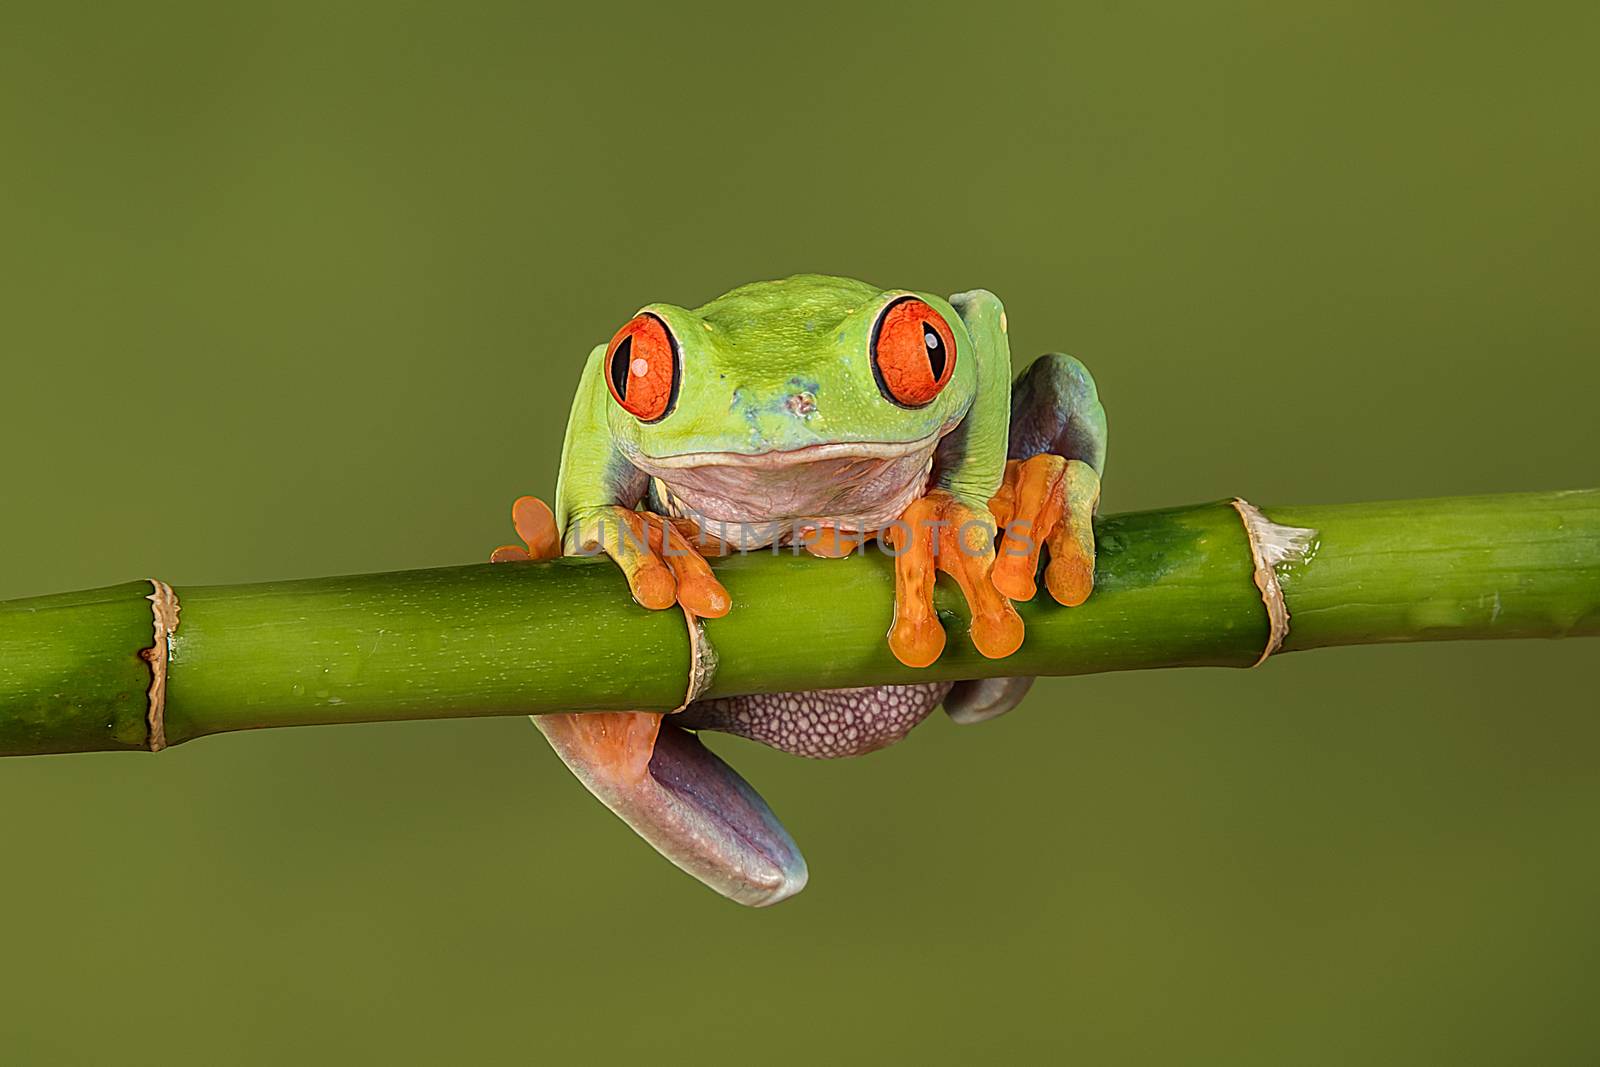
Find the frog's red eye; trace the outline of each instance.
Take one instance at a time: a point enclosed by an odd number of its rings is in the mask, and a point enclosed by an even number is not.
[[[622,408],[643,422],[654,422],[664,417],[674,406],[679,388],[680,373],[678,345],[663,320],[651,313],[642,312],[627,323],[610,342],[604,363],[607,384],[612,396]]]
[[[905,296],[888,305],[881,314],[873,332],[871,347],[872,366],[879,388],[889,400],[903,407],[921,407],[931,402],[949,381],[953,374],[957,355],[953,333],[943,317],[925,302],[915,297]]]

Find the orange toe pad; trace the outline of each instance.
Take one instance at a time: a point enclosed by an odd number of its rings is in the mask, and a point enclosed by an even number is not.
[[[919,667],[933,663],[943,650],[946,638],[935,612],[932,597],[936,572],[943,572],[956,579],[971,612],[971,637],[977,650],[986,657],[1001,658],[1014,652],[1022,643],[1024,626],[1008,599],[994,585],[991,573],[995,559],[991,519],[945,490],[934,490],[912,504],[884,534],[896,556],[896,609],[888,640],[897,658],[908,666]]]
[[[1035,595],[1040,549],[1049,546],[1051,558],[1044,575],[1053,599],[1069,607],[1083,603],[1092,591],[1095,559],[1092,520],[1101,489],[1098,474],[1087,463],[1044,453],[1025,460],[1008,462],[1004,482],[989,506],[997,523],[1004,531],[994,569],[994,585],[1012,600],[1030,600]]]

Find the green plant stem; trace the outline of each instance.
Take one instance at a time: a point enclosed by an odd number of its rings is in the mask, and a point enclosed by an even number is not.
[[[486,565],[246,585],[177,587],[182,619],[171,645],[165,724],[169,744],[215,733],[275,726],[613,709],[672,709],[684,699],[690,651],[680,612],[650,612],[635,606],[617,569],[603,560],[566,559],[549,563]],[[1019,607],[1028,629],[1023,649],[1005,661],[981,658],[965,638],[965,609],[958,592],[941,582],[937,602],[951,639],[938,664],[916,671],[894,661],[884,639],[892,616],[893,562],[875,548],[841,561],[759,552],[715,564],[734,601],[730,615],[705,625],[720,662],[711,695],[1022,674],[1058,675],[1174,666],[1251,666],[1264,648],[1269,629],[1241,519],[1223,502],[1102,518],[1095,594],[1080,608],[1060,608],[1044,593]],[[1319,531],[1309,559],[1277,568],[1292,620],[1284,651],[1377,642],[1588,635],[1600,633],[1600,490],[1264,510],[1273,521]],[[0,755],[145,748],[149,666],[138,654],[153,644],[148,581],[0,604]]]

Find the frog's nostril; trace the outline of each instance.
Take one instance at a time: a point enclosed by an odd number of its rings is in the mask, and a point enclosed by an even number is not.
[[[808,417],[816,412],[815,395],[807,390],[791,395],[785,404],[793,414],[802,417]]]

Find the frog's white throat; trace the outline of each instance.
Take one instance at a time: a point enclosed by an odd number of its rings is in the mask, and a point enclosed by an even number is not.
[[[705,452],[662,458],[630,456],[632,464],[651,477],[651,505],[664,514],[695,519],[706,533],[747,549],[790,543],[805,528],[830,528],[845,532],[881,529],[899,517],[908,505],[925,493],[942,430],[912,442],[834,442],[785,451],[755,453]]]

